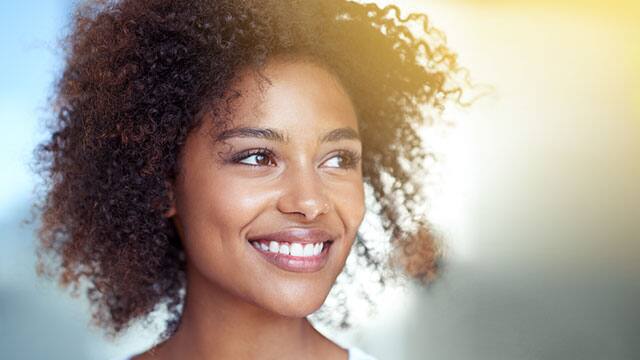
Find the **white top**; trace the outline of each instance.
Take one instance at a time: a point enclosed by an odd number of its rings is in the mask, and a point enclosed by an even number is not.
[[[353,346],[347,348],[348,354],[348,360],[377,360],[377,359],[359,349],[359,348]],[[122,360],[131,360],[131,356],[126,358]]]
[[[347,349],[349,354],[348,356],[348,360],[377,360],[377,359],[370,355],[364,352],[358,348],[353,346],[348,348]]]

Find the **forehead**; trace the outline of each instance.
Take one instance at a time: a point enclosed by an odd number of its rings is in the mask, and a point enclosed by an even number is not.
[[[312,133],[323,132],[336,128],[349,127],[357,131],[358,127],[356,111],[349,96],[337,77],[324,68],[312,62],[299,60],[270,60],[260,72],[247,69],[240,72],[237,81],[230,87],[237,96],[230,102],[231,118],[230,127],[258,126],[281,129],[285,134],[297,136]]]

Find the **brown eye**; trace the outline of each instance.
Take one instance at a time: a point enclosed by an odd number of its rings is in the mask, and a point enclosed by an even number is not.
[[[360,160],[360,156],[356,153],[352,151],[347,150],[343,150],[325,162],[328,166],[334,168],[351,169],[355,168]]]
[[[233,158],[233,162],[235,163],[252,166],[274,166],[275,164],[272,153],[268,150],[264,149],[260,149],[256,150],[251,150],[247,152],[244,152],[238,155]]]

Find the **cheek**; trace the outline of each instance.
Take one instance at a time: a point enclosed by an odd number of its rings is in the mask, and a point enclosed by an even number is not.
[[[254,186],[247,185],[235,178],[213,183],[210,195],[202,200],[207,202],[209,216],[222,225],[227,225],[234,228],[238,232],[253,219],[261,213],[269,196]]]
[[[334,202],[336,205],[336,209],[345,227],[346,232],[350,235],[354,236],[363,220],[365,212],[364,195],[364,187],[362,181],[355,181],[351,183],[338,191],[334,191]]]
[[[247,275],[251,272],[237,272],[238,267],[246,258],[245,250],[248,246],[244,238],[244,232],[252,222],[264,210],[266,198],[257,186],[248,186],[236,178],[233,179],[221,172],[213,172],[193,174],[191,178],[185,180],[181,187],[177,206],[179,221],[183,224],[182,239],[191,268],[208,280],[238,295],[247,294],[250,289],[246,285],[252,283],[252,279]]]
[[[242,229],[260,214],[265,205],[268,195],[255,186],[240,181],[235,177],[226,176],[222,171],[209,170],[205,173],[195,174],[183,183],[178,209],[182,221],[187,227],[191,227],[194,233],[192,237],[187,233],[187,238],[207,239],[206,234],[218,234],[223,245],[226,240],[237,241]]]

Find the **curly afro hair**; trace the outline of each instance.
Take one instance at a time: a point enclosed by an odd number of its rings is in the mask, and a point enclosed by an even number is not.
[[[174,329],[179,320],[185,284],[185,256],[173,222],[164,216],[170,205],[170,188],[179,171],[178,156],[188,134],[201,123],[203,109],[224,100],[230,85],[242,68],[260,69],[273,56],[301,56],[323,65],[339,78],[351,97],[356,109],[363,146],[363,177],[374,198],[378,215],[394,250],[390,259],[412,277],[429,281],[437,272],[441,251],[433,231],[416,206],[421,200],[421,175],[430,154],[422,145],[418,128],[432,118],[423,109],[441,109],[450,98],[459,102],[462,89],[453,80],[460,71],[455,54],[448,49],[443,35],[429,24],[425,14],[411,14],[403,19],[397,6],[381,7],[342,0],[248,0],[230,1],[192,0],[98,0],[85,2],[75,10],[70,34],[64,39],[65,66],[57,82],[53,100],[52,136],[35,150],[46,190],[37,206],[43,220],[39,230],[39,273],[58,278],[62,286],[85,290],[92,305],[94,322],[115,336],[136,320],[145,318],[160,305],[168,306],[168,329]],[[373,254],[371,243],[359,236],[356,242],[357,253],[375,271],[384,262]],[[417,25],[424,34],[417,37],[410,28]]]

